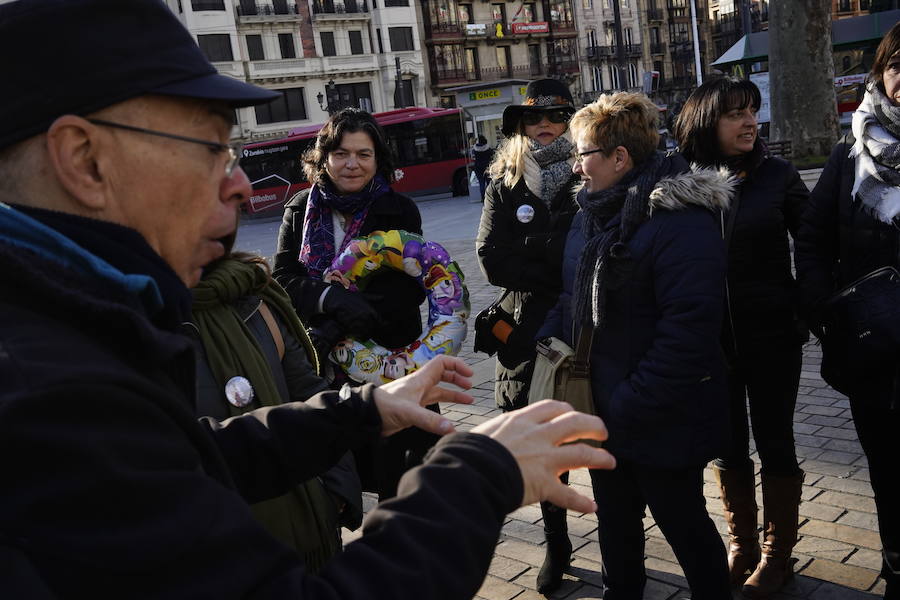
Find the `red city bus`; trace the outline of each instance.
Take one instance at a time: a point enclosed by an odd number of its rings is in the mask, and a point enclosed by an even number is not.
[[[460,109],[420,108],[411,107],[373,114],[377,121],[384,129],[396,162],[397,180],[392,186],[396,191],[411,195],[451,192],[455,195],[468,195],[466,143],[461,121]],[[253,193],[246,207],[247,212],[253,214],[281,209],[286,201],[299,190],[310,186],[302,173],[300,157],[313,143],[321,125],[314,125],[293,129],[286,138],[245,145],[240,164],[253,185]]]

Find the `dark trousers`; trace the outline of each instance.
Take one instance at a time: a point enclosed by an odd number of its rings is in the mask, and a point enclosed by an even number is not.
[[[619,458],[615,470],[590,470],[593,489],[598,508],[599,542],[602,554],[603,580],[606,590],[603,600],[640,600],[647,580],[644,565],[645,536],[643,526],[644,510],[649,507],[657,525],[671,546],[685,574],[694,600],[720,600],[731,597],[725,548],[715,526],[706,511],[702,476],[703,466],[681,469],[666,469],[643,466]]]
[[[887,583],[884,600],[900,600],[900,488],[897,484],[896,477],[898,470],[897,462],[898,434],[900,430],[900,408],[890,409],[891,382],[887,382],[876,391],[850,396],[851,410],[860,443],[868,460],[870,480],[874,493],[884,560],[882,574]]]
[[[747,415],[748,402],[753,434],[763,471],[771,475],[790,476],[799,473],[793,434],[793,419],[802,362],[802,347],[798,345],[790,348],[767,348],[763,351],[750,352],[731,362],[728,374],[731,428],[731,442],[728,454],[716,460],[716,464],[721,468],[740,468],[750,464],[749,429]]]

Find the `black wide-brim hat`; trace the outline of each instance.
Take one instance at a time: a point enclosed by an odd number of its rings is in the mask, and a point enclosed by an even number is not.
[[[526,89],[525,99],[521,105],[511,105],[506,107],[503,112],[501,132],[508,137],[516,133],[522,114],[527,111],[545,111],[561,109],[568,109],[571,113],[575,112],[574,100],[567,85],[561,81],[554,79],[541,79],[529,83]]]
[[[85,115],[129,99],[148,94],[158,94],[223,102],[234,108],[269,102],[281,94],[218,73],[200,49],[193,37],[162,0],[17,0],[12,2],[0,2],[0,56],[4,57],[1,69],[5,91],[0,96],[0,149],[46,131],[55,119],[65,114]]]

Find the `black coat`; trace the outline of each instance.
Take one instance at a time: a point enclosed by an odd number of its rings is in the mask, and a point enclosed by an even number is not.
[[[769,348],[801,343],[808,335],[799,320],[797,287],[791,269],[791,255],[788,234],[796,238],[809,193],[796,168],[789,162],[777,157],[768,157],[740,183],[727,213],[721,215],[721,226],[725,233],[728,256],[728,312],[723,333],[723,347],[727,353],[756,354]]]
[[[0,546],[41,578],[25,575],[14,582],[17,597],[31,598],[49,590],[58,598],[411,599],[472,598],[486,574],[506,513],[517,507],[523,495],[522,481],[512,455],[485,435],[457,434],[443,440],[425,466],[406,477],[398,498],[371,512],[362,539],[353,543],[317,577],[307,576],[295,556],[261,529],[246,503],[272,497],[333,464],[348,448],[378,436],[381,426],[370,385],[342,397],[327,391],[309,401],[265,409],[220,423],[194,417],[194,358],[189,337],[152,325],[138,295],[97,275],[80,273],[86,263],[46,257],[59,247],[37,253],[4,242],[0,232],[0,268],[5,276],[0,295],[0,455],[4,460],[0,482]]]
[[[303,190],[286,202],[274,262],[273,276],[289,294],[302,320],[308,325],[316,326],[330,317],[318,311],[318,300],[329,284],[309,275],[305,265],[298,260],[302,240],[304,219],[309,190]],[[383,326],[379,327],[373,339],[385,347],[394,348],[405,346],[421,335],[422,329],[419,306],[425,299],[424,290],[418,281],[402,273],[384,269],[369,284],[366,291],[367,298],[384,320]],[[360,230],[360,235],[367,235],[375,231],[402,230],[422,235],[421,218],[417,207],[410,198],[391,190],[374,201]]]
[[[900,235],[895,227],[884,223],[865,213],[860,202],[852,201],[851,192],[855,177],[855,159],[848,157],[853,141],[845,140],[835,146],[811,195],[809,206],[803,217],[797,241],[797,267],[802,295],[802,304],[814,332],[820,334],[818,307],[822,301],[838,290],[866,274],[884,266],[900,267]],[[862,380],[856,373],[856,367],[849,366],[854,362],[846,353],[846,347],[825,346],[821,371],[824,379],[851,396],[877,397],[881,395],[890,398],[891,394],[884,391],[894,387],[888,365],[870,365],[880,377],[865,376]],[[859,394],[860,389],[867,389],[867,393]]]
[[[814,319],[813,309],[817,303],[839,289],[881,266],[899,266],[900,237],[896,228],[867,215],[861,208],[861,204],[852,201],[851,192],[855,176],[854,170],[855,160],[848,156],[853,143],[845,140],[835,146],[810,197],[809,208],[804,214],[796,243],[797,253],[796,260],[802,295],[802,304],[810,318]]]
[[[511,190],[500,179],[492,181],[486,192],[476,243],[476,248],[481,268],[490,283],[503,289],[505,296],[501,306],[516,319],[516,326],[507,343],[498,353],[497,386],[497,402],[503,408],[518,408],[527,401],[527,383],[530,378],[530,369],[522,367],[524,363],[531,363],[535,356],[535,337],[548,312],[555,304],[561,288],[561,263],[567,232],[577,208],[575,194],[580,184],[580,176],[573,174],[568,183],[561,188],[549,207],[529,190],[523,177]],[[533,219],[525,221],[517,217],[518,208],[525,206],[533,208]]]

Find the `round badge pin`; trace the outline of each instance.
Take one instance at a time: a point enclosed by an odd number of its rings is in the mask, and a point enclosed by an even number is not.
[[[254,392],[251,384],[244,376],[236,376],[227,381],[225,388],[225,395],[229,403],[238,408],[242,408],[250,404],[254,398]]]
[[[532,221],[535,215],[535,211],[533,207],[524,203],[523,205],[519,206],[516,212],[516,217],[519,222],[524,223],[528,223]]]

